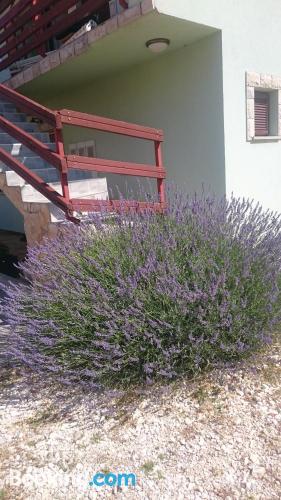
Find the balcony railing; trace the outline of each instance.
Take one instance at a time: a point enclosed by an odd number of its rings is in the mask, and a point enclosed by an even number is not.
[[[13,63],[18,61],[26,57],[33,56],[37,54],[43,55],[49,50],[56,48],[52,46],[55,37],[63,41],[77,30],[90,19],[94,19],[99,23],[110,17],[109,10],[109,0],[20,0],[16,3],[11,0],[1,0],[0,5],[0,70],[7,68]]]
[[[164,182],[166,175],[162,157],[163,130],[138,125],[65,109],[55,111],[47,108],[5,86],[0,83],[0,97],[12,103],[20,110],[30,114],[49,124],[54,133],[56,142],[56,151],[51,150],[43,143],[5,118],[0,115],[0,128],[36,154],[58,170],[60,174],[61,194],[26,166],[5,150],[0,147],[0,160],[13,170],[40,193],[65,212],[66,216],[71,220],[78,221],[72,217],[74,212],[92,212],[102,210],[117,211],[121,208],[140,210],[147,209],[162,212],[166,207]],[[64,125],[85,128],[149,141],[154,144],[155,164],[143,164],[100,158],[92,158],[65,154],[62,130]],[[121,200],[115,199],[105,200],[83,199],[72,198],[69,191],[68,174],[71,169],[92,172],[130,176],[138,178],[155,179],[157,191],[154,202],[147,202],[132,200]]]

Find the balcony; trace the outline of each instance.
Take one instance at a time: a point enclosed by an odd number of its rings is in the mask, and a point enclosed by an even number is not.
[[[46,53],[57,49],[64,44],[89,21],[98,26],[110,17],[110,11],[109,0],[20,0],[15,3],[13,0],[2,0],[0,7],[0,71],[10,67],[13,63],[26,58],[46,55]]]
[[[123,72],[136,65],[156,60],[158,56],[149,51],[146,46],[146,41],[159,37],[165,37],[172,41],[166,53],[174,52],[216,32],[216,28],[202,25],[172,16],[168,15],[156,8],[153,0],[128,0],[128,8],[115,14],[107,10],[109,2],[99,8],[100,23],[87,32],[81,33],[81,29],[76,25],[75,29],[71,26],[67,41],[54,44],[54,36],[47,44],[47,54],[43,57],[39,56],[39,47],[36,52],[29,53],[20,61],[21,71],[14,75],[5,75],[5,84],[13,89],[17,89],[24,94],[43,103],[51,103],[54,96],[89,85],[94,81],[101,78],[110,78],[115,73]],[[57,34],[56,42],[61,35]],[[25,67],[25,62],[31,65]]]

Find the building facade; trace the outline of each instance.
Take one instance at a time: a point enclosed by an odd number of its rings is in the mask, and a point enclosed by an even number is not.
[[[260,202],[265,209],[281,212],[281,59],[278,54],[281,44],[281,6],[279,0],[228,0],[227,6],[225,0],[132,0],[127,3],[109,2],[109,15],[88,31],[60,46],[15,75],[9,74],[9,68],[3,69],[2,78],[9,87],[51,109],[71,108],[78,111],[162,129],[165,137],[163,155],[168,179],[190,192],[201,191],[202,187],[220,196],[224,194],[250,198]],[[149,143],[92,130],[66,127],[64,138],[66,149],[71,150],[87,144],[91,145],[91,154],[117,161],[136,162],[142,164],[151,163],[153,152]],[[108,193],[117,196],[136,189],[136,180],[124,175],[106,174]],[[10,203],[0,199],[0,226],[22,231],[22,217],[18,219],[10,209]]]

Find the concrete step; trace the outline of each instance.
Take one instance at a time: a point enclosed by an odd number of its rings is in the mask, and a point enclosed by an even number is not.
[[[32,151],[28,148],[20,143],[16,143],[12,144],[1,144],[1,146],[0,147],[7,151],[13,156],[18,157],[16,158],[20,161],[22,157],[32,157],[37,156],[37,153]],[[48,147],[50,149],[54,151],[55,151],[56,147],[57,146],[53,143],[47,142],[49,143],[45,143]]]
[[[5,112],[12,112],[16,113],[17,111],[17,110],[14,104],[6,102],[7,103],[3,102],[0,101],[0,111]]]
[[[21,157],[20,160],[24,165],[29,166],[27,167],[31,170],[42,169],[53,168],[50,164],[45,161],[40,157],[36,156],[32,156],[34,157]]]
[[[0,116],[2,116],[6,119],[12,122],[25,122],[27,121],[25,113],[12,112],[0,111]]]
[[[107,182],[106,178],[98,178],[94,179],[90,179],[77,181],[73,181],[69,182],[70,198],[96,199],[104,200],[108,199],[108,195]],[[47,198],[46,198],[35,190],[31,185],[27,184],[21,187],[21,194],[23,202],[32,203],[50,203]],[[62,195],[61,184],[59,183],[51,183],[50,185],[58,192]]]
[[[23,156],[19,157],[19,161],[25,165],[31,170],[40,169],[50,168],[52,166],[46,162],[40,157],[35,156],[31,157],[27,156],[28,157],[21,157]],[[0,161],[0,173],[3,172],[10,170],[10,168],[6,166],[3,162]]]
[[[11,104],[11,101],[5,97],[3,96],[1,97],[0,98],[0,103]]]
[[[0,130],[0,148],[2,144],[14,144],[16,141],[16,139],[7,133],[5,132],[1,132]],[[50,139],[49,134],[45,133],[37,132],[30,132],[30,135],[42,142],[46,143],[50,142]]]
[[[42,168],[38,168],[38,161],[35,166],[36,168],[30,169],[34,173],[38,175],[42,180],[48,183],[56,183],[60,182],[60,173],[56,168],[51,166],[47,164]],[[11,187],[20,186],[27,184],[22,177],[15,172],[8,168],[4,171],[6,172],[7,185]],[[78,171],[71,170],[68,175],[68,182],[77,181],[93,179],[93,175],[89,172]]]
[[[56,182],[58,183],[60,179],[59,178],[59,173],[57,169],[55,168],[44,168],[42,169],[35,169],[34,168],[33,173],[37,174],[42,180],[48,183]],[[7,170],[6,173],[6,177],[7,185],[10,187],[23,186],[27,184],[25,180],[19,175],[13,171],[11,170]]]
[[[21,129],[26,131],[27,132],[40,132],[39,128],[37,123],[27,122],[21,121],[23,122],[13,122],[18,128],[22,128]]]

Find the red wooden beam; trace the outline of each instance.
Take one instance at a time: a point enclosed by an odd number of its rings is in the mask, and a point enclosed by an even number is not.
[[[13,0],[1,0],[0,5],[0,13],[6,10],[6,8],[10,6],[10,5],[14,3]]]
[[[91,13],[107,5],[107,0],[88,0],[81,6],[71,13],[66,15],[61,19],[57,20],[58,14],[54,15],[54,11],[59,12],[60,3],[57,8],[52,9],[49,15],[47,14],[41,15],[45,22],[43,24],[46,29],[42,30],[42,24],[35,23],[39,32],[38,36],[30,42],[25,44],[22,48],[16,50],[0,63],[0,70],[4,69],[11,65],[13,62],[17,61],[47,41],[52,37],[70,27],[77,22],[81,21]],[[49,27],[46,26],[46,19],[57,21]],[[15,38],[12,48],[16,49],[18,43]]]
[[[149,210],[162,212],[165,208],[164,204],[159,203],[147,202],[140,202],[132,200],[100,200],[78,199],[72,199],[71,201],[73,210],[84,212],[99,211],[105,210],[107,211],[114,212],[130,210],[143,211]]]
[[[18,3],[7,12],[3,18],[0,18],[0,29],[4,29],[3,33],[0,36],[0,44],[16,32],[19,27],[24,27],[26,23],[34,18],[36,14],[38,14],[55,3],[56,0],[42,0],[33,5],[30,0],[23,0]],[[5,26],[12,21],[14,22],[8,27]],[[29,10],[24,10],[28,5],[30,5]],[[73,0],[74,4],[75,0]]]
[[[30,38],[32,34],[38,31],[49,23],[54,20],[60,15],[66,12],[66,10],[74,5],[77,0],[67,0],[61,1],[53,5],[55,1],[45,0],[45,2],[41,2],[35,5],[36,8],[32,9],[25,13],[25,15],[19,18],[17,23],[4,31],[10,35],[16,31],[18,27],[17,25],[24,26],[23,31],[5,44],[3,48],[0,49],[0,57],[8,53]],[[46,7],[50,6],[52,8],[47,13],[42,12],[44,6]],[[42,14],[37,21],[34,21],[34,16],[41,11]]]
[[[163,168],[162,147],[162,146],[161,142],[155,141],[155,159],[156,163],[157,171],[161,171]],[[157,185],[159,201],[162,203],[166,202],[165,201],[165,190],[164,179],[159,177],[158,177],[157,181]]]
[[[0,96],[4,97],[9,101],[13,103],[18,107],[26,112],[31,114],[45,121],[49,124],[55,127],[57,123],[58,117],[56,112],[52,111],[45,107],[13,90],[9,88],[2,84],[0,84]]]
[[[164,168],[161,169],[151,165],[124,162],[105,159],[68,155],[66,158],[68,168],[78,170],[85,170],[105,173],[120,174],[124,175],[154,178],[159,179],[164,179],[166,175]]]
[[[46,183],[36,174],[28,169],[25,165],[20,162],[6,151],[0,147],[0,160],[3,162],[14,171],[36,190],[64,211],[67,212],[71,212],[72,208],[71,204],[66,202],[64,198],[54,189]]]
[[[163,131],[159,129],[151,128],[129,123],[97,116],[63,109],[58,112],[61,117],[62,123],[66,124],[95,129],[101,131],[124,135],[142,139],[163,142]]]
[[[42,158],[49,163],[54,166],[58,169],[61,170],[64,159],[60,157],[57,153],[51,150],[43,143],[35,138],[24,130],[19,128],[15,125],[0,115],[0,129],[2,129],[14,138],[18,140],[27,147],[31,150],[35,152]]]
[[[21,0],[15,5],[10,8],[5,14],[0,17],[0,29],[2,30],[6,25],[12,21],[15,21],[15,17],[17,17],[31,2],[31,0]],[[2,33],[1,38],[3,35]]]
[[[60,179],[62,188],[62,193],[67,202],[69,201],[70,195],[68,181],[68,170],[67,163],[64,158],[65,158],[64,146],[62,130],[57,128],[55,129],[55,133],[56,147],[57,153],[63,160],[61,163],[60,175]]]

